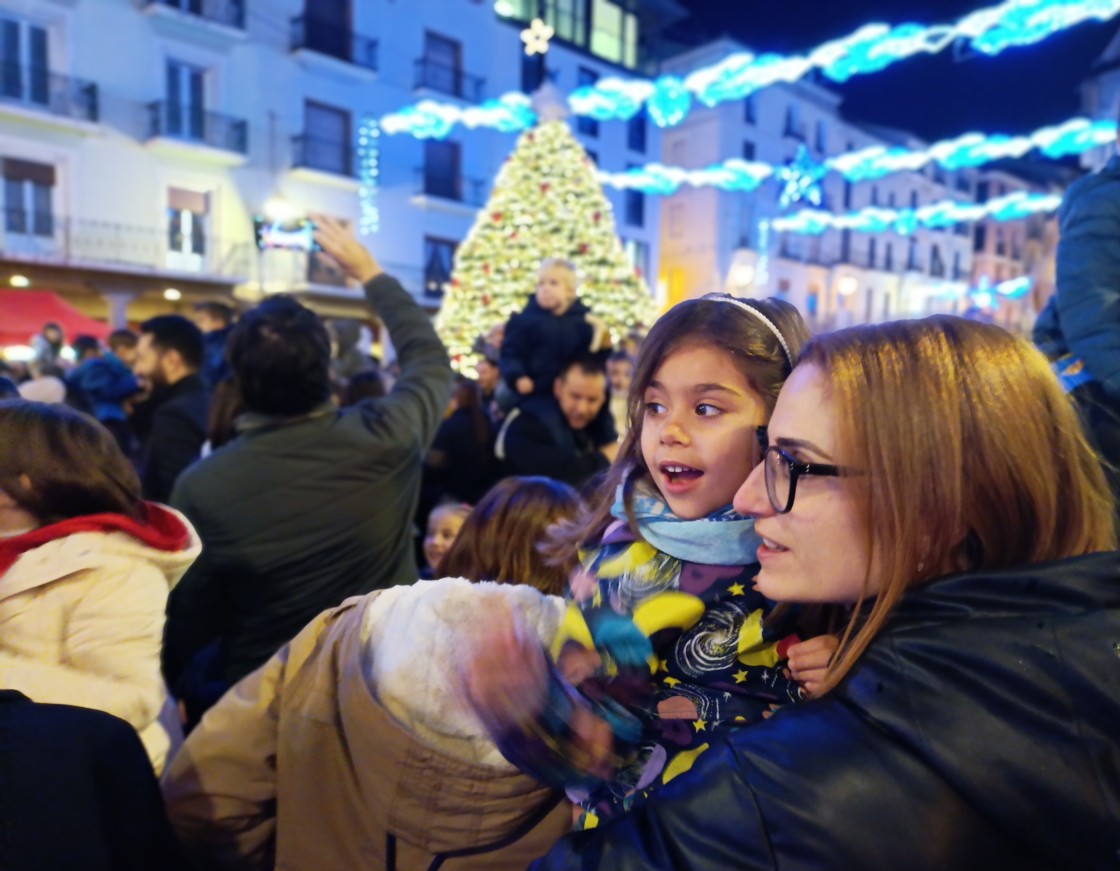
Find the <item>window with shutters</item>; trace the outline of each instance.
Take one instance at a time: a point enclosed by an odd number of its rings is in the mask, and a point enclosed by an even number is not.
[[[7,158],[3,162],[4,226],[7,233],[27,236],[54,237],[53,194],[55,183],[55,169],[52,165]]]
[[[168,267],[189,271],[201,271],[207,250],[207,230],[209,222],[210,199],[209,194],[180,188],[172,187],[168,189],[167,229],[168,235]]]
[[[43,106],[50,105],[50,82],[47,29],[20,19],[0,15],[0,96],[6,99]]]

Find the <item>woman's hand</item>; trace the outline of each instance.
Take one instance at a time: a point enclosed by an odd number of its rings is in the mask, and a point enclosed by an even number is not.
[[[526,629],[509,607],[494,613],[487,625],[479,627],[478,641],[472,650],[467,651],[462,671],[463,685],[467,701],[490,733],[496,737],[512,728],[537,718],[545,705],[547,697],[548,667],[540,641]]]
[[[788,647],[788,668],[793,679],[799,682],[808,694],[813,695],[819,688],[825,677],[829,664],[839,645],[839,638],[834,635],[822,635]]]
[[[325,215],[319,214],[312,216],[316,226],[315,239],[322,248],[324,253],[336,263],[345,274],[365,284],[383,272],[381,266],[367,249],[358,240],[351,231],[342,226],[339,222]]]

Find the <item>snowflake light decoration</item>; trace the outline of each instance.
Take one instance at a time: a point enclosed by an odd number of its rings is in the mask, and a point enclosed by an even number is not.
[[[794,158],[777,172],[777,177],[782,186],[779,203],[782,209],[786,209],[793,205],[804,202],[819,207],[822,202],[821,180],[827,172],[827,167],[814,160],[806,146],[800,145]]]
[[[542,19],[538,18],[532,21],[529,27],[521,32],[521,39],[525,44],[525,53],[529,56],[536,54],[545,55],[549,48],[549,44],[555,33],[554,28],[547,24]]]

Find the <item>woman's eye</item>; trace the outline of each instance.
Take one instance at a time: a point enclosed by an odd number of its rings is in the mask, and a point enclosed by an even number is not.
[[[697,415],[706,416],[713,416],[721,413],[721,409],[713,405],[706,403],[701,403],[696,408]]]
[[[644,403],[644,413],[652,415],[660,414],[664,411],[664,407],[661,403],[649,401]]]

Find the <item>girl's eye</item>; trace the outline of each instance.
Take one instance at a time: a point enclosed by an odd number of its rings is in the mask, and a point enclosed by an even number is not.
[[[707,403],[701,403],[696,408],[696,412],[701,416],[713,416],[721,413],[721,410],[715,406]]]
[[[644,403],[644,413],[650,415],[654,415],[662,413],[664,411],[664,407],[661,403],[649,401]]]

